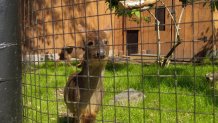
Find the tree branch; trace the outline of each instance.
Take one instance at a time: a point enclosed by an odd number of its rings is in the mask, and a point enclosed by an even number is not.
[[[174,17],[172,15],[169,9],[166,7],[168,11],[169,12],[171,17],[174,22],[176,30],[175,39],[175,44],[164,58],[163,61],[164,62],[160,65],[163,67],[165,67],[170,57],[178,46],[181,44],[181,40],[179,32],[181,20],[182,20],[183,15],[185,8],[186,7],[182,7],[182,10],[180,14],[178,23],[176,23],[176,21]],[[165,4],[161,1],[164,6]]]
[[[148,9],[149,14],[151,14],[156,21],[157,23],[156,27],[157,25],[157,36],[158,34],[157,45],[158,45],[157,48],[158,46],[157,57],[158,57],[157,60],[160,61],[160,53],[161,49],[160,42],[160,31],[159,26],[160,28],[160,22],[153,13],[151,13]]]

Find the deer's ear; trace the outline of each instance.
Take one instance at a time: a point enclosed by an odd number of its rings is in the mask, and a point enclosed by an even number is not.
[[[80,48],[84,51],[85,51],[85,48],[83,47]]]
[[[107,39],[103,39],[103,43],[106,45],[108,45],[108,40]]]

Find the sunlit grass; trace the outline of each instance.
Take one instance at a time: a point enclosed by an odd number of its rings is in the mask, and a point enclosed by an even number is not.
[[[209,87],[205,78],[206,73],[213,71],[213,65],[196,66],[190,65],[171,65],[167,68],[159,68],[158,66],[154,65],[128,64],[120,63],[115,64],[109,63],[106,68],[104,82],[105,93],[103,104],[97,118],[98,122],[103,122],[141,123],[147,122],[150,123],[164,122],[168,123],[173,122],[183,122],[187,123],[196,121],[197,122],[208,123],[213,122],[213,118],[218,116],[218,99],[214,100],[213,94]],[[73,66],[66,66],[63,64],[56,65],[48,62],[44,64],[38,64],[32,65],[33,70],[26,71],[23,80],[23,96],[25,123],[34,122],[53,123],[57,122],[58,117],[67,112],[63,99],[63,95],[58,92],[64,87],[68,77],[70,74],[80,70],[75,67],[75,62]],[[133,88],[144,93],[145,97],[143,101],[133,105],[125,106],[110,104],[110,100],[118,93],[128,89],[129,88]],[[218,70],[218,66],[214,66],[214,71]]]

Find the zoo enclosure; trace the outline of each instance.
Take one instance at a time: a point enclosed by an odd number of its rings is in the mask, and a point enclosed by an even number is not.
[[[177,122],[184,121],[190,121],[194,122],[203,121],[202,117],[212,122],[216,122],[217,112],[217,97],[215,87],[211,90],[207,85],[207,81],[204,76],[209,72],[214,72],[217,70],[216,61],[217,16],[217,10],[213,10],[212,1],[199,1],[191,3],[185,7],[185,11],[179,24],[181,43],[169,58],[172,62],[169,68],[162,68],[158,66],[149,65],[156,62],[161,62],[161,57],[166,56],[175,44],[176,34],[176,29],[171,14],[177,22],[183,6],[181,1],[167,0],[162,0],[164,4],[158,2],[150,9],[150,13],[146,11],[141,12],[139,22],[136,22],[137,17],[130,18],[121,16],[119,17],[115,15],[114,11],[109,10],[107,5],[104,0],[95,1],[91,0],[81,1],[83,0],[43,0],[39,1],[33,0],[21,0],[22,30],[22,46],[23,64],[26,66],[23,72],[23,103],[24,109],[23,114],[24,118],[24,122],[55,122],[61,120],[68,120],[60,117],[69,116],[70,114],[65,106],[63,99],[63,89],[69,75],[81,69],[75,67],[75,63],[71,66],[67,66],[66,62],[59,64],[58,60],[62,47],[69,46],[82,47],[82,38],[86,36],[87,32],[98,31],[105,31],[108,35],[110,50],[110,62],[106,70],[105,81],[105,98],[103,102],[102,107],[97,119],[98,122],[135,122],[141,118],[140,122],[156,122],[173,121]],[[122,105],[114,103],[110,103],[110,99],[116,98],[119,93],[133,88],[142,93],[141,102],[132,104],[129,99],[127,105]],[[159,32],[161,37],[158,39],[157,27],[153,14],[160,22]],[[190,99],[190,104],[183,105],[179,102],[185,102]],[[166,101],[172,99],[172,108],[170,103]],[[123,113],[127,116],[120,118]],[[148,17],[146,21],[141,17]],[[170,114],[172,118],[166,119]],[[189,65],[180,64],[185,62]],[[138,70],[132,69],[137,67]],[[202,104],[203,101],[207,102]]]

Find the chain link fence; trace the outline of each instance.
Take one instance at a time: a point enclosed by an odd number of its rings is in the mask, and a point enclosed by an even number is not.
[[[195,1],[175,0],[125,1],[109,0],[20,0],[21,6],[20,14],[21,18],[22,56],[23,69],[22,76],[23,122],[26,123],[61,123],[82,122],[86,123],[97,122],[137,123],[152,122],[203,122],[207,123],[212,122],[217,122],[218,114],[218,84],[217,80],[218,76],[216,40],[217,40],[218,13],[216,9],[217,2],[212,0],[199,0]]]

